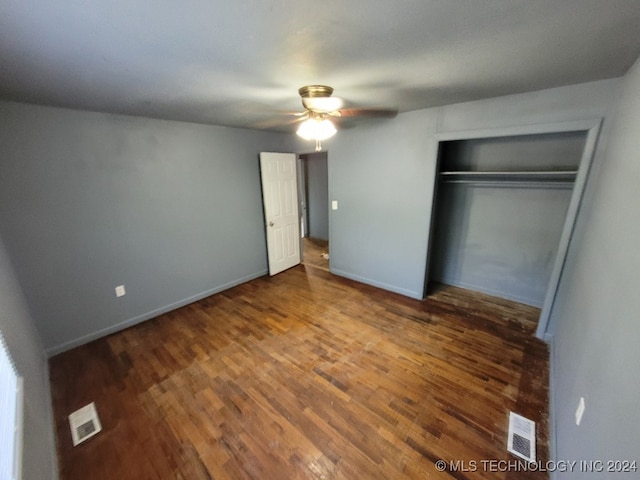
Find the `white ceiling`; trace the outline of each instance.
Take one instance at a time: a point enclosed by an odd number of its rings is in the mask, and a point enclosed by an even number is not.
[[[306,84],[328,84],[351,106],[393,107],[405,111],[623,75],[640,54],[640,0],[179,0],[0,0],[0,98],[66,107],[249,128],[274,128],[293,118],[282,113],[302,110],[296,89]]]

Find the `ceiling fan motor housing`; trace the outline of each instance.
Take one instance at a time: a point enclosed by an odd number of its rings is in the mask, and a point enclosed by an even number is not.
[[[333,92],[333,88],[329,86],[321,85],[308,85],[300,88],[298,91],[301,97],[305,98],[326,97],[330,97]]]
[[[329,117],[367,117],[392,118],[396,116],[398,112],[397,109],[363,108],[343,108],[344,101],[340,98],[331,96],[334,90],[332,87],[324,85],[309,85],[300,87],[298,91],[301,97],[303,107],[305,108],[304,116],[308,118],[325,119]]]

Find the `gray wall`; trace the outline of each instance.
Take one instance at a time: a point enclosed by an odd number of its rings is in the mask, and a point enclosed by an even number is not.
[[[640,409],[637,402],[640,397],[640,294],[640,219],[638,215],[640,198],[640,59],[625,77],[611,131],[603,140],[607,150],[593,172],[576,229],[578,240],[573,243],[559,290],[559,297],[551,319],[550,331],[554,335],[552,355],[552,386],[557,458],[565,460],[636,460],[640,469]],[[638,478],[639,472],[626,474],[616,473],[586,474],[578,471],[569,474],[556,474],[554,478]],[[585,398],[586,409],[580,426],[576,426],[574,414],[581,396]]]
[[[22,468],[24,480],[57,479],[57,462],[51,401],[46,360],[41,342],[3,244],[0,239],[0,327],[19,374],[24,378],[24,435]]]
[[[305,155],[306,159],[306,186],[308,218],[308,236],[319,239],[329,240],[328,178],[327,155],[326,151],[317,153]]]
[[[430,270],[430,280],[482,292],[539,307],[543,304],[571,197],[572,189],[546,188],[527,188],[491,187],[474,184],[441,184],[438,189],[437,216]]]
[[[331,271],[335,273],[417,298],[423,298],[427,256],[427,251],[437,156],[435,134],[578,120],[590,120],[605,116],[615,97],[619,81],[614,79],[454,105],[406,113],[386,122],[363,123],[356,128],[342,131],[325,144],[328,148],[330,200],[339,200],[339,210],[330,212]]]
[[[330,200],[338,200],[339,209],[330,211],[331,272],[413,297],[422,298],[429,225],[429,215],[435,175],[435,154],[436,142],[433,136],[439,109],[430,109],[402,114],[392,121],[364,123],[353,129],[341,131],[327,144],[328,150]]]
[[[290,151],[289,135],[7,103],[0,103],[0,231],[48,353],[55,353],[265,273],[267,268],[259,169],[258,151]],[[124,283],[128,295],[116,299],[113,287]]]

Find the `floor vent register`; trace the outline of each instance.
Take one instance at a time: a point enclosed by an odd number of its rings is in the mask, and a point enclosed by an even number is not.
[[[101,431],[102,427],[95,407],[95,403],[92,402],[69,415],[69,421],[72,435],[73,445],[76,446],[81,443],[92,437]]]
[[[510,411],[509,420],[508,438],[507,445],[507,450],[511,453],[525,460],[532,462],[536,462],[536,449],[535,422]]]

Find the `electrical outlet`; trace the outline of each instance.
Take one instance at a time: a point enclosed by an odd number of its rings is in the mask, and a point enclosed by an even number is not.
[[[338,201],[336,200],[332,200],[331,205],[332,210],[338,210]]]
[[[120,285],[115,287],[115,293],[117,297],[121,297],[125,295],[126,293],[125,287],[124,285]]]
[[[584,397],[581,397],[577,408],[575,414],[576,425],[579,426],[581,422],[585,409],[585,404]]]

